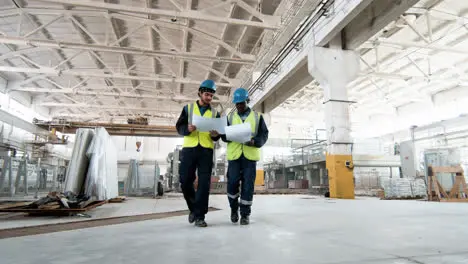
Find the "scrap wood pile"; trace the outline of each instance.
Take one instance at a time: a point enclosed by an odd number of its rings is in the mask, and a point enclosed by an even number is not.
[[[76,195],[70,192],[65,193],[51,192],[46,196],[41,198],[35,201],[30,201],[26,202],[22,201],[18,202],[5,202],[0,204],[0,212],[41,212],[45,213],[54,211],[55,212],[64,211],[62,212],[85,211],[94,208],[105,203],[107,201],[97,201],[90,196],[82,195]]]
[[[109,203],[121,203],[125,201],[126,199],[126,197],[124,196],[118,196],[120,197],[116,197],[108,200]]]
[[[90,204],[93,200],[89,196],[83,195],[74,195],[73,193],[69,192],[63,194],[55,192],[51,192],[45,197],[39,199],[39,200],[32,202],[29,208],[34,209],[57,209],[64,208],[71,209],[83,208]]]

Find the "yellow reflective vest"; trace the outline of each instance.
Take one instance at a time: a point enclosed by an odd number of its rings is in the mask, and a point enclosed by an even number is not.
[[[184,140],[183,147],[189,148],[198,146],[198,144],[205,148],[214,149],[214,143],[211,137],[209,132],[200,132],[196,130],[192,132],[188,136],[184,136]],[[202,116],[199,108],[197,102],[187,105],[188,115],[188,124],[192,124],[193,116],[194,115]],[[207,109],[202,117],[209,118],[216,118],[217,112],[213,109]]]
[[[260,161],[260,149],[256,147],[252,146],[247,146],[247,145],[235,142],[229,142],[227,148],[227,160],[236,160],[240,158],[242,154],[249,160],[254,161]],[[229,114],[229,125],[235,125],[245,123],[249,123],[251,127],[252,131],[252,138],[256,136],[258,132],[260,114],[252,110],[249,115],[243,123],[242,119],[237,112]]]

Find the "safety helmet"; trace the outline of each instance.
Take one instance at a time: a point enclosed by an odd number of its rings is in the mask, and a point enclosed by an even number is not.
[[[209,80],[204,80],[201,84],[199,88],[199,91],[205,91],[213,93],[217,92],[216,91],[216,86],[215,81],[207,79]]]
[[[231,101],[235,104],[239,103],[246,102],[249,100],[248,93],[249,92],[245,89],[243,88],[239,88],[237,89],[236,89],[233,95],[233,101]]]

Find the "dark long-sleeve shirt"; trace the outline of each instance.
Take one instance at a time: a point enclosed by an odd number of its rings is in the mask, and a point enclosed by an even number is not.
[[[260,115],[259,122],[258,131],[257,135],[253,138],[254,144],[255,147],[259,148],[263,147],[266,142],[267,142],[269,134],[269,131],[265,122],[262,115],[261,117]],[[245,112],[243,113],[241,117],[243,116],[246,117],[250,114],[251,110],[250,108]],[[226,139],[226,135],[221,135],[221,138],[224,142],[229,143],[230,141]],[[227,121],[227,125],[230,126],[229,119]]]
[[[188,111],[187,106],[184,106],[176,124],[176,128],[179,135],[183,136],[187,136],[191,134],[190,133],[188,129]],[[199,108],[202,115],[209,109],[211,109],[211,106],[200,106],[199,102],[197,100],[197,104]],[[213,141],[217,141],[220,139],[220,135],[216,137],[211,137]],[[217,112],[216,117],[216,118],[220,118],[220,114],[218,113]]]

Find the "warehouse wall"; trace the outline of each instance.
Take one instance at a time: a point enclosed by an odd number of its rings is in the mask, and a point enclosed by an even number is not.
[[[357,138],[353,140],[353,155],[379,155],[383,156],[388,155],[393,155],[393,142],[378,138],[362,139],[364,138]]]
[[[316,138],[316,130],[324,129],[325,127],[323,120],[319,120],[313,119],[309,116],[305,118],[299,118],[291,114],[293,116],[288,117],[277,114],[272,114],[267,123],[268,128],[269,130],[270,138],[282,138],[286,139],[295,138],[308,138],[312,139]],[[319,137],[326,137],[323,133],[319,132]]]
[[[424,152],[428,150],[438,149],[453,148],[458,152],[458,156],[457,160],[466,172],[468,168],[468,117],[463,115],[453,118],[449,118],[443,121],[425,126],[420,126],[416,129],[415,136],[415,164],[418,175],[424,175]],[[388,168],[380,169],[376,168],[372,169],[366,168],[359,169],[355,168],[356,184],[356,188],[365,188],[369,186],[375,186],[380,184],[384,178],[388,178],[390,172]],[[411,133],[409,127],[403,129],[375,139],[370,140],[375,142],[374,147],[374,151],[379,149],[375,146],[379,145],[383,153],[391,153],[395,142],[407,141],[411,139]],[[373,152],[368,143],[360,146],[357,144],[355,149],[362,149],[358,152]],[[448,184],[449,188],[451,187],[451,180],[449,177],[443,184]],[[398,175],[398,171],[393,170],[393,175]]]
[[[118,157],[119,161],[134,159],[143,160],[156,160],[159,162],[166,162],[166,158],[169,153],[174,151],[175,147],[183,143],[183,138],[166,138],[152,137],[114,136],[113,139],[119,152]],[[140,153],[136,151],[136,142],[141,141]]]
[[[143,162],[143,164],[140,164],[140,170],[141,174],[140,181],[140,185],[143,189],[144,188],[152,187],[154,183],[154,174],[155,168],[154,164],[147,162]],[[124,181],[128,175],[128,170],[129,164],[127,163],[119,163],[118,166],[118,180],[120,181]],[[160,165],[160,175],[164,175],[166,173],[167,167],[166,165]]]
[[[439,93],[434,96],[433,102],[415,102],[404,106],[398,107],[395,114],[381,114],[368,116],[369,110],[363,109],[359,111],[351,113],[351,119],[356,125],[353,126],[355,136],[375,137],[404,130],[414,125],[419,126],[436,122],[442,120],[454,119],[464,113],[468,113],[466,106],[468,102],[466,95],[466,86],[463,89],[455,89]],[[460,93],[458,95],[454,92],[456,90]]]
[[[48,108],[36,106],[32,104],[32,97],[23,92],[12,92],[8,94],[6,92],[6,88],[8,83],[5,79],[0,76],[0,108],[21,118],[31,123],[34,117],[38,119],[47,119],[49,111]]]
[[[148,137],[118,136],[114,136],[113,139],[119,152],[118,154],[119,168],[118,172],[119,180],[123,180],[127,177],[128,169],[128,163],[130,159],[136,159],[140,161],[140,165],[142,169],[142,173],[145,178],[149,177],[149,181],[152,181],[155,161],[158,162],[160,169],[160,174],[166,174],[168,164],[166,159],[169,153],[174,151],[177,145],[181,145],[183,142],[183,138],[170,138]],[[142,143],[140,149],[140,153],[136,151],[136,141],[141,141]]]

